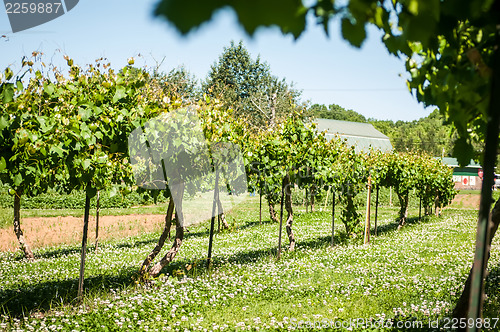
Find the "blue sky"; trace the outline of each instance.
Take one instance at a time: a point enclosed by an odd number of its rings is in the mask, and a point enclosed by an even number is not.
[[[23,32],[12,33],[5,10],[0,7],[0,35],[8,35],[0,40],[0,69],[10,66],[17,68],[23,55],[29,55],[34,51],[41,51],[56,64],[63,63],[62,56],[67,53],[77,64],[84,65],[102,57],[108,58],[114,68],[125,66],[127,58],[135,56],[137,65],[155,66],[155,62],[165,59],[161,68],[165,71],[183,65],[200,80],[205,78],[211,66],[231,40],[237,41],[242,40],[253,57],[259,56],[269,64],[273,74],[290,82],[294,82],[297,89],[302,90],[303,101],[324,104],[338,104],[345,108],[354,110],[368,117],[396,120],[414,120],[428,115],[433,109],[424,109],[406,90],[404,65],[402,61],[388,54],[381,42],[377,31],[369,30],[369,37],[360,51],[341,39],[337,23],[332,23],[330,38],[326,37],[321,27],[310,23],[304,34],[296,41],[290,36],[284,36],[276,29],[262,29],[252,38],[248,37],[238,25],[234,14],[228,10],[218,13],[214,20],[186,37],[181,36],[165,21],[153,17],[152,13],[156,1],[81,0],[72,11],[50,22]]]

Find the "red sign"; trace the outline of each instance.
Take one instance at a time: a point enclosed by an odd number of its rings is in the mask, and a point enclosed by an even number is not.
[[[481,180],[483,180],[483,170],[481,169],[478,170],[478,175]]]

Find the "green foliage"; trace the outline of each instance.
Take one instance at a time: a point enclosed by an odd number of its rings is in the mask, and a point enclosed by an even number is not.
[[[271,2],[264,0],[253,1],[251,5],[246,0],[230,1],[226,0],[214,1],[202,1],[191,0],[187,1],[163,1],[159,3],[155,11],[156,15],[165,17],[174,24],[182,33],[186,34],[196,28],[203,23],[211,19],[215,12],[226,6],[232,7],[235,11],[238,19],[248,33],[253,34],[259,26],[278,26],[283,33],[291,33],[297,38],[305,28],[305,17],[307,11],[300,0],[278,0]]]
[[[181,98],[186,101],[193,101],[200,98],[200,92],[198,88],[196,78],[183,66],[170,70],[167,74],[154,70],[151,76],[151,80],[162,89],[166,96],[171,96],[175,99]]]
[[[409,195],[412,190],[416,190],[418,198],[422,198],[424,207],[434,204],[436,197],[438,202],[438,207],[443,207],[449,204],[457,192],[454,188],[454,183],[452,179],[453,170],[441,162],[442,161],[425,154],[409,153],[379,153],[372,151],[369,156],[368,163],[370,167],[374,185],[378,186],[393,187],[396,194],[399,200],[400,212],[400,219],[405,220],[409,201]]]
[[[319,118],[339,120],[346,121],[367,123],[367,119],[362,115],[352,110],[347,110],[340,106],[335,104],[332,104],[327,107],[326,105],[313,104],[313,105],[309,107],[307,111],[312,117]]]
[[[409,87],[418,99],[426,105],[437,105],[448,121],[454,124],[459,137],[455,144],[454,154],[462,165],[466,165],[470,159],[477,158],[477,154],[481,149],[485,136],[487,119],[485,115],[490,99],[490,79],[491,75],[493,48],[496,30],[494,26],[477,27],[469,22],[458,22],[452,33],[445,36],[440,36],[436,49],[426,49],[417,44],[412,45],[413,50],[423,61],[407,61],[406,67],[412,74],[408,82]]]
[[[30,197],[21,197],[21,209],[84,209],[85,199],[85,191],[75,191],[69,194],[59,193],[49,189],[46,193],[42,193],[36,196]],[[153,197],[147,192],[142,193],[132,192],[125,195],[116,194],[112,195],[108,192],[101,192],[100,197],[100,208],[123,208],[155,203]],[[0,190],[0,208],[13,208],[13,197],[9,194],[6,186],[2,186]],[[166,199],[161,191],[155,202],[164,202]],[[91,207],[96,208],[96,197],[91,198]],[[10,216],[9,214],[9,223],[11,223]]]
[[[69,68],[68,78],[55,69],[44,74],[33,67],[38,65],[43,67],[43,63],[26,64],[25,73],[34,73],[23,90],[16,90],[16,98],[8,103],[0,105],[3,122],[0,156],[6,161],[6,171],[0,173],[1,181],[22,193],[29,195],[39,194],[56,185],[68,191],[75,189],[85,189],[91,197],[98,191],[113,183],[131,185],[131,175],[128,162],[126,143],[128,135],[135,127],[141,124],[141,120],[155,113],[158,109],[150,89],[146,88],[147,73],[127,66],[117,74],[105,63],[99,61],[85,70],[73,64],[73,60],[66,57]],[[146,108],[141,101],[147,100],[148,104]],[[4,82],[2,87],[8,87],[10,83]]]
[[[453,147],[456,143],[457,135],[452,125],[445,123],[445,119],[436,108],[429,116],[413,121],[406,122],[402,121],[395,122],[388,120],[378,120],[370,119],[369,122],[376,128],[390,138],[395,151],[400,152],[412,151],[428,153],[432,156],[448,156],[452,156]]]

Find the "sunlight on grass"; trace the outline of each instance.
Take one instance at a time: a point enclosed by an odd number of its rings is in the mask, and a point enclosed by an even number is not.
[[[163,275],[147,284],[134,283],[137,269],[157,241],[158,233],[104,243],[98,252],[88,251],[85,286],[87,291],[84,303],[79,305],[73,302],[76,292],[79,258],[79,248],[69,246],[37,250],[35,262],[27,262],[14,253],[0,253],[0,280],[1,328],[26,329],[101,330],[106,329],[155,330],[194,330],[285,329],[299,327],[300,322],[345,322],[359,317],[372,322],[422,321],[426,323],[448,317],[461,291],[473,258],[476,217],[475,211],[448,210],[440,217],[425,218],[420,222],[414,218],[399,232],[394,230],[395,209],[381,209],[379,216],[379,234],[368,247],[362,244],[362,237],[346,238],[341,222],[336,223],[335,247],[330,249],[330,212],[296,213],[293,229],[297,240],[296,252],[287,252],[285,239],[282,260],[276,261],[278,225],[269,222],[267,212],[261,225],[258,221],[258,197],[252,199],[227,215],[232,229],[215,234],[213,264],[209,273],[206,268],[209,223],[190,226],[180,251],[173,263],[162,271]],[[498,284],[500,260],[498,238],[490,261],[491,271],[485,310],[486,317],[496,317],[500,309],[500,294]]]

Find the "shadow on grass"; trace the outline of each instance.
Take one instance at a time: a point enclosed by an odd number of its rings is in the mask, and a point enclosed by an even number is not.
[[[398,221],[398,219],[393,222],[388,224],[378,225],[377,230],[377,236],[396,231],[399,225]],[[410,217],[406,219],[406,222],[402,229],[404,229],[409,226],[412,225],[429,222],[430,218],[429,217],[425,217],[423,216],[420,221],[418,217]],[[374,235],[374,228],[372,228],[371,231],[371,235]]]
[[[46,250],[41,251],[43,252],[34,252],[34,256],[35,260],[38,259],[59,258],[63,256],[72,255],[70,254],[80,253],[81,249],[77,247],[74,247],[70,248],[61,248]],[[12,259],[16,261],[21,261],[26,259],[23,253],[19,252],[18,252],[14,258]]]
[[[489,267],[489,273],[486,280],[485,287],[485,293],[489,300],[485,302],[483,313],[483,317],[497,318],[500,311],[500,265],[498,265]]]
[[[78,287],[78,278],[43,282],[23,288],[5,289],[0,290],[0,313],[13,317],[19,318],[28,315],[33,312],[45,312],[57,305],[77,304],[76,300]],[[137,274],[137,266],[125,268],[117,275],[99,275],[91,277],[85,279],[84,286],[86,293],[107,292],[111,289],[119,289],[127,287],[134,283],[133,277]]]
[[[46,250],[40,253],[34,253],[35,259],[46,258],[60,258],[60,257],[69,255],[81,252],[81,248],[73,247],[75,248],[63,248],[48,250]],[[25,257],[21,256],[20,259],[24,258]]]
[[[257,221],[259,220],[246,222],[244,224],[237,226],[237,229],[240,230],[246,229],[263,225],[274,224],[275,224],[274,222],[269,219],[263,219],[262,222]]]
[[[313,239],[309,239],[304,241],[300,241],[296,242],[296,247],[306,247],[312,249],[318,249],[332,246],[331,245],[331,235],[328,235]],[[348,245],[348,236],[343,232],[337,232],[334,235],[334,246],[343,245]]]

